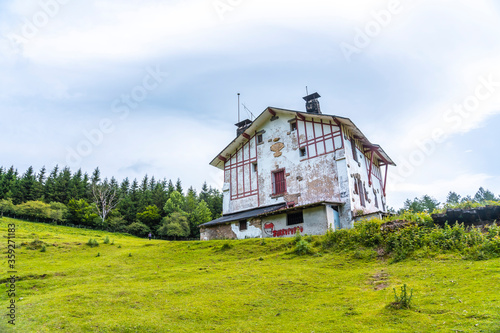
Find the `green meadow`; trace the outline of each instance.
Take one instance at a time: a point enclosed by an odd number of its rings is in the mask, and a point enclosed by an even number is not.
[[[500,258],[478,261],[464,260],[461,254],[445,253],[430,256],[418,254],[398,262],[394,262],[370,249],[354,251],[331,251],[316,249],[315,254],[299,256],[290,252],[292,239],[251,239],[238,241],[176,242],[143,239],[126,235],[26,222],[4,218],[0,220],[1,247],[3,252],[0,301],[2,312],[0,327],[1,332],[500,332]],[[15,265],[18,278],[15,288],[16,313],[15,326],[8,324],[7,310],[10,300],[8,296],[7,225],[15,223],[16,260]],[[413,291],[410,309],[397,309],[390,305],[395,301],[393,287],[398,293],[404,284]],[[90,239],[95,240],[99,246],[87,245]]]

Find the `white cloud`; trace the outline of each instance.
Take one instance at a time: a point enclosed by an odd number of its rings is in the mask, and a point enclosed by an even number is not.
[[[166,64],[163,70],[177,72],[154,94],[169,96],[147,102],[160,104],[164,114],[172,114],[186,97],[197,99],[204,91],[179,90],[179,86],[195,87],[201,80],[223,92],[211,100],[207,97],[207,109],[218,110],[220,101],[216,100],[242,86],[254,92],[269,84],[281,101],[294,98],[289,86],[320,85],[322,95],[330,94],[331,100],[346,98],[334,90],[340,85],[353,97],[363,90],[369,95],[366,83],[381,82],[380,86],[373,86],[374,100],[394,87],[396,75],[404,76],[407,91],[387,102],[387,121],[383,121],[370,109],[363,110],[362,120],[370,125],[360,129],[371,138],[366,128],[377,129],[378,141],[390,155],[405,157],[415,149],[415,142],[429,138],[432,129],[441,128],[449,141],[487,124],[500,111],[500,90],[484,101],[460,123],[446,120],[443,116],[455,103],[464,103],[467,97],[474,94],[480,77],[493,73],[500,82],[500,44],[495,33],[500,27],[498,11],[492,0],[401,1],[402,10],[350,65],[341,56],[338,43],[352,41],[358,28],[362,29],[373,18],[372,12],[386,9],[391,0],[313,1],[308,2],[288,1],[243,0],[220,19],[212,0],[174,1],[72,1],[61,7],[54,17],[19,49],[13,49],[5,35],[14,33],[20,34],[24,23],[40,10],[39,1],[17,1],[4,5],[0,30],[0,98],[5,105],[1,113],[5,121],[23,119],[23,126],[15,124],[4,132],[3,138],[11,143],[1,150],[13,161],[17,160],[29,165],[31,159],[43,164],[59,161],[64,164],[65,147],[81,140],[83,130],[91,128],[99,121],[94,114],[104,114],[122,87],[128,92],[144,74],[140,72],[149,65]],[[205,179],[220,183],[221,172],[207,164],[232,138],[232,129],[222,124],[209,124],[197,119],[203,110],[181,116],[158,116],[158,111],[145,108],[141,113],[121,124],[82,164],[87,170],[99,165],[111,175],[126,176],[129,171],[140,177],[146,171],[159,177],[178,178],[195,185]],[[475,169],[453,180],[441,180],[426,163],[421,168],[428,178],[425,187],[414,174],[388,191],[389,198],[411,197],[431,192],[439,197],[456,182],[469,194],[490,179]],[[331,112],[346,116],[359,106],[357,98],[341,102],[349,108]],[[318,58],[325,67],[322,73],[305,71]],[[453,156],[427,157],[439,161],[444,165],[454,165]],[[188,68],[183,60],[195,57],[201,62]],[[269,105],[269,100],[254,100],[249,105]],[[273,81],[263,72],[270,67],[275,71]],[[391,63],[403,73],[391,72]],[[353,80],[349,83],[341,82],[342,76]],[[405,105],[397,110],[393,105]],[[204,66],[204,58],[211,65]]]

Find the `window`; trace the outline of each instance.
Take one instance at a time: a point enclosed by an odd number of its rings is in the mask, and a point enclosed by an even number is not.
[[[287,225],[294,225],[303,223],[303,212],[301,211],[299,212],[287,214]]]
[[[240,231],[247,230],[247,220],[243,220],[239,222],[239,229]]]
[[[262,134],[258,134],[257,137],[257,142],[258,144],[263,143],[263,136]]]
[[[351,146],[353,158],[357,163],[358,161],[358,159],[357,155],[355,139],[353,137],[351,140]]]
[[[365,207],[366,207],[365,202],[365,195],[366,195],[364,191],[364,187],[361,180],[359,178],[358,181],[358,186],[360,201],[362,206]]]
[[[273,195],[278,195],[283,194],[287,191],[286,190],[285,171],[286,170],[283,169],[275,171],[272,174]]]
[[[291,122],[290,125],[290,131],[295,131],[297,128],[297,124],[294,120],[294,122]]]
[[[305,157],[307,156],[306,149],[304,146],[303,148],[301,148],[299,149],[299,153],[300,157]]]
[[[375,207],[378,208],[379,208],[377,195],[378,194],[374,193],[375,201]]]

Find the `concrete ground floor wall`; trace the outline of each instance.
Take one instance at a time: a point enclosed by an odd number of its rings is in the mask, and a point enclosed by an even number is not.
[[[209,227],[203,227],[200,231],[200,240],[227,239],[263,238],[282,237],[293,237],[298,229],[302,235],[321,235],[326,233],[328,229],[335,230],[342,228],[345,223],[343,220],[341,207],[330,205],[320,205],[315,207],[306,208],[302,210],[294,210],[278,214],[262,217],[252,218],[247,221],[246,229],[240,230],[240,221],[236,221],[226,224]],[[287,215],[299,212],[302,211],[303,223],[289,224]]]

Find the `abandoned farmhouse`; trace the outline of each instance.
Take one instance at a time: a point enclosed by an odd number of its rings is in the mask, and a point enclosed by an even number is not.
[[[298,229],[303,234],[315,235],[323,234],[329,229],[351,228],[355,220],[383,215],[387,211],[385,194],[388,167],[395,164],[379,145],[372,144],[349,118],[324,114],[320,111],[319,94],[315,93],[304,97],[307,112],[268,107],[254,121],[246,120],[237,123],[237,137],[209,163],[224,171],[223,198],[223,216],[200,226],[201,240],[277,237],[292,237]]]

